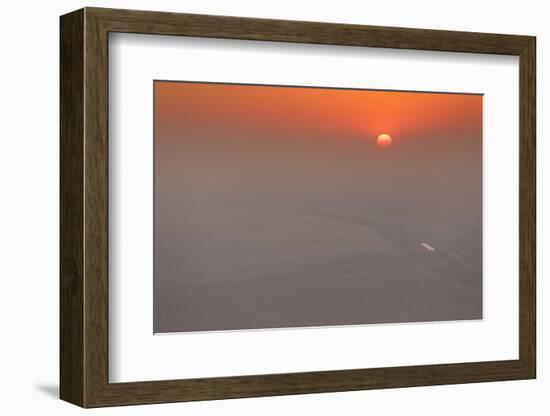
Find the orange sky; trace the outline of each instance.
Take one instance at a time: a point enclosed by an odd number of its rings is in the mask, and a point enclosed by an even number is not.
[[[404,139],[424,134],[447,134],[458,135],[471,132],[480,133],[482,122],[482,95],[400,92],[361,90],[263,86],[155,81],[155,114],[157,126],[176,128],[214,126],[225,128],[234,128],[251,132],[273,131],[289,134],[320,134],[374,137],[381,133],[387,133],[396,138]]]

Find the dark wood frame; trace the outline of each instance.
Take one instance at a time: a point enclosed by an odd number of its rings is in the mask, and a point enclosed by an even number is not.
[[[84,8],[61,17],[61,93],[61,184],[60,395],[63,400],[85,407],[91,407],[325,392],[536,378],[535,278],[536,219],[535,170],[536,42],[535,37],[337,24],[92,8]],[[330,371],[127,383],[109,383],[108,374],[108,38],[109,32],[118,32],[358,46],[512,55],[519,56],[520,68],[520,179],[519,356],[517,360]]]

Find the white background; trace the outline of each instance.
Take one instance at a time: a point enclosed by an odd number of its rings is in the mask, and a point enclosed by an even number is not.
[[[538,257],[539,353],[538,380],[344,393],[150,406],[87,411],[88,414],[171,414],[175,415],[240,414],[363,414],[367,412],[379,414],[463,415],[467,413],[547,415],[550,404],[547,393],[550,386],[550,361],[546,359],[544,348],[547,343],[547,331],[541,331],[549,313],[544,304],[550,298],[544,278],[548,263],[543,255],[550,228],[541,213],[549,208],[548,192],[543,189],[548,182],[549,169],[542,165],[550,163],[550,146],[545,142],[543,120],[545,112],[544,102],[550,97],[550,84],[544,75],[546,60],[550,53],[550,34],[544,2],[463,1],[454,3],[431,1],[389,1],[373,3],[345,1],[301,2],[280,0],[276,2],[232,1],[89,1],[53,1],[47,2],[11,2],[4,5],[1,24],[3,57],[0,69],[2,75],[0,176],[2,195],[0,222],[1,268],[2,285],[0,307],[3,330],[0,357],[2,399],[0,409],[6,414],[44,414],[67,415],[84,412],[73,406],[56,400],[58,380],[58,38],[58,15],[85,5],[325,21],[538,35],[538,110],[539,218]]]
[[[110,41],[110,103],[109,107],[110,263],[109,278],[110,380],[116,382],[329,370],[514,359],[518,359],[518,189],[519,185],[518,108],[518,57],[317,45],[305,45],[212,39],[197,39],[144,35],[113,34]],[[153,79],[238,82],[430,91],[483,93],[483,210],[483,320],[399,325],[375,325],[184,334],[152,335],[153,312],[153,95]],[[194,359],[182,360],[182,351]]]

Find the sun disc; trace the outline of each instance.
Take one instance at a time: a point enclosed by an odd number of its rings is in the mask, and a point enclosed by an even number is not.
[[[384,134],[380,134],[377,139],[377,143],[379,147],[389,147],[392,143],[392,139],[390,135],[389,134],[383,133]]]

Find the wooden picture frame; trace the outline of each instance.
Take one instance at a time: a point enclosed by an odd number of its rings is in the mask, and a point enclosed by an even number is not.
[[[86,8],[61,16],[61,93],[61,215],[60,330],[60,395],[62,399],[83,407],[94,407],[343,391],[536,378],[535,282],[536,246],[535,141],[536,119],[535,59],[536,45],[534,37],[523,36],[322,23],[93,8]],[[509,55],[519,56],[520,182],[519,359],[515,360],[313,372],[121,383],[110,383],[108,377],[108,102],[108,34],[115,32],[321,44]]]

